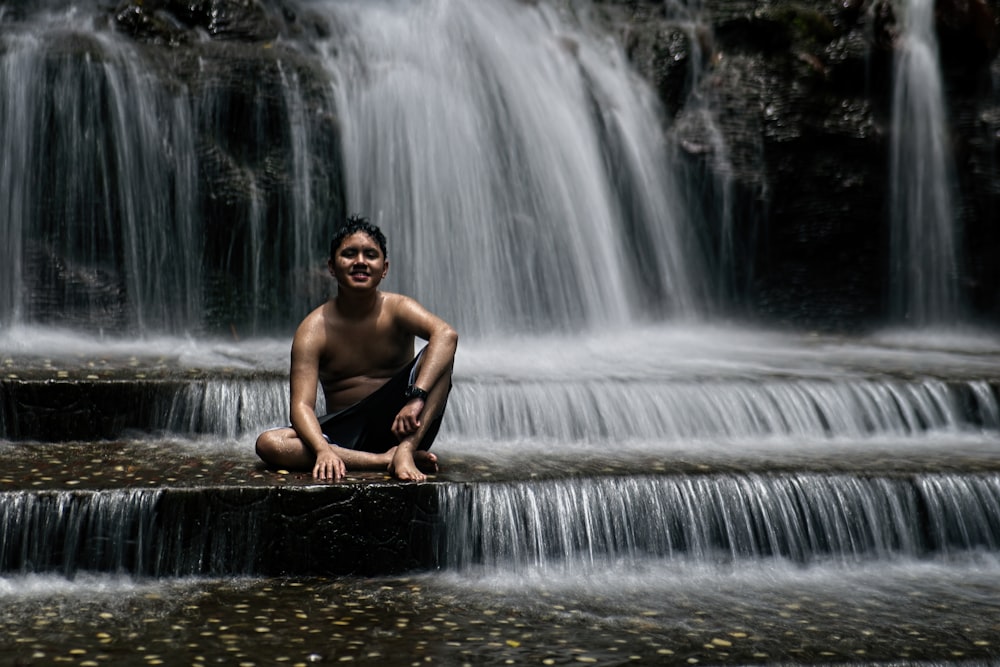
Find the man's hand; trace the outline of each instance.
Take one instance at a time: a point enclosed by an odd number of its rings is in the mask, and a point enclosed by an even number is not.
[[[325,447],[317,456],[313,470],[313,478],[320,480],[338,480],[344,477],[346,473],[346,467],[342,459],[333,452],[329,447]]]
[[[419,398],[414,398],[406,403],[394,419],[391,430],[397,439],[401,441],[416,432],[421,423],[419,419],[425,404],[424,400]]]

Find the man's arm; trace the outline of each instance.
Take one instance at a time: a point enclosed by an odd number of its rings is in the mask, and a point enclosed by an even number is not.
[[[392,430],[399,442],[391,467],[398,478],[420,481],[425,476],[417,470],[413,461],[413,451],[417,448],[434,416],[442,411],[450,385],[450,377],[458,342],[458,334],[448,323],[431,313],[414,300],[407,297],[399,297],[398,302],[393,305],[396,322],[407,334],[427,340],[427,346],[422,357],[414,384],[429,393],[427,400],[416,398],[409,400],[397,415],[393,423]]]
[[[398,320],[407,333],[428,341],[427,346],[422,358],[418,375],[415,381],[416,386],[429,391],[453,365],[458,342],[458,333],[453,327],[412,299],[404,297],[399,305]]]
[[[321,317],[311,316],[301,324],[294,337],[291,352],[290,379],[290,418],[292,426],[305,446],[312,450],[316,457],[313,473],[315,479],[338,479],[346,475],[346,468],[342,459],[335,454],[326,441],[315,413],[320,357],[325,341],[324,327]]]

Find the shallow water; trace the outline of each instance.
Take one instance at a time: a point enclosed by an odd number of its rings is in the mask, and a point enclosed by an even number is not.
[[[901,561],[855,569],[835,565],[807,568],[781,563],[727,571],[695,564],[665,568],[654,562],[631,569],[563,573],[544,571],[517,578],[487,573],[443,573],[397,578],[277,580],[186,580],[138,582],[112,577],[82,577],[70,582],[49,577],[0,579],[0,627],[11,640],[4,654],[8,662],[46,664],[60,658],[75,664],[301,664],[342,662],[395,665],[432,664],[786,664],[939,664],[995,661],[998,654],[996,620],[1000,605],[996,558],[975,556],[952,563]]]

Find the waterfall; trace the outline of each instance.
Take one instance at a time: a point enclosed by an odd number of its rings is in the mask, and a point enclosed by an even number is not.
[[[447,566],[461,569],[476,566],[517,570],[528,568],[568,569],[649,558],[711,562],[779,558],[805,563],[832,558],[855,561],[984,549],[995,552],[1000,548],[1000,479],[995,475],[971,476],[930,475],[896,479],[797,474],[771,475],[599,478],[442,487],[442,554]]]
[[[650,91],[635,80],[619,50],[567,22],[548,6],[491,1],[433,0],[413,3],[381,2],[318,3],[342,27],[326,50],[345,135],[344,155],[349,207],[368,214],[386,229],[391,243],[389,285],[414,293],[431,308],[470,333],[565,330],[615,325],[642,317],[691,316],[703,300],[695,288],[697,266],[684,227],[656,104]]]
[[[31,13],[0,28],[0,127],[7,147],[0,169],[0,213],[7,223],[0,233],[0,321],[9,326],[52,323],[106,333],[176,334],[225,331],[247,336],[290,327],[323,296],[323,260],[333,221],[348,208],[386,226],[392,255],[389,288],[412,294],[467,332],[579,330],[640,320],[693,317],[704,303],[697,258],[676,186],[656,96],[629,68],[619,47],[544,4],[428,0],[421,2],[306,2],[331,28],[326,41],[288,37],[266,50],[208,42],[174,56],[129,39],[96,18],[97,6]],[[314,65],[315,48],[322,51],[325,70]]]
[[[201,261],[193,207],[198,184],[193,166],[194,142],[191,111],[169,94],[166,85],[149,77],[134,51],[113,36],[96,30],[74,16],[52,18],[43,28],[3,34],[4,49],[0,62],[0,125],[6,151],[0,169],[0,216],[4,220],[0,258],[0,321],[8,325],[26,321],[54,321],[72,325],[90,324],[111,330],[123,327],[167,329],[173,320],[189,323],[200,318]]]
[[[448,403],[446,439],[460,441],[517,441],[537,439],[558,442],[566,449],[580,443],[636,441],[680,442],[690,439],[758,440],[762,438],[865,439],[1000,430],[1000,405],[992,387],[984,381],[790,380],[759,382],[745,380],[668,382],[636,379],[626,382],[570,377],[564,380],[512,382],[488,377],[467,377]],[[214,434],[220,437],[247,437],[285,422],[288,412],[287,381],[242,379],[195,380],[178,387],[151,411],[161,418],[147,428],[185,434]]]
[[[976,550],[1000,551],[1000,478],[995,474],[930,474],[890,477],[786,473],[605,477],[499,483],[451,484],[437,486],[439,567],[460,571],[473,567],[501,569],[598,567],[610,563],[628,564],[651,559],[712,564],[780,559],[806,564],[834,560],[847,563],[901,558],[950,557]],[[0,495],[0,571],[7,573],[60,572],[68,577],[82,571],[127,573],[147,576],[212,575],[282,571],[282,555],[301,549],[298,519],[275,521],[282,495],[236,490],[207,495],[197,490],[128,489],[109,491],[6,492]],[[336,536],[337,544],[359,539],[357,535]]]
[[[164,421],[152,426],[169,432],[186,434],[209,433],[224,437],[250,437],[263,430],[287,423],[289,411],[289,395],[287,380],[249,380],[242,378],[238,380],[208,380],[187,383],[170,396],[169,406],[165,401],[157,413],[164,416]],[[319,415],[324,413],[324,398],[321,391],[318,397]]]
[[[953,200],[954,176],[934,21],[934,0],[907,0],[903,7],[903,30],[896,58],[894,77],[890,176],[891,180],[890,304],[895,320],[918,325],[951,324],[960,313],[957,278],[959,238],[956,229],[956,212]]]
[[[221,331],[251,334],[287,328],[323,295],[316,276],[326,252],[332,208],[340,203],[336,172],[336,137],[322,108],[325,90],[305,100],[302,58],[294,50],[248,55],[214,43],[178,56],[142,46],[98,20],[97,8],[80,5],[56,12],[46,10],[0,25],[0,126],[5,148],[0,177],[0,323],[8,327],[48,324],[111,335],[136,332],[147,336]]]
[[[38,11],[43,2],[0,6],[0,283],[0,437],[8,464],[0,494],[0,585],[11,660],[99,659],[131,652],[145,659],[263,662],[390,661],[397,655],[449,662],[718,664],[953,662],[993,657],[1000,548],[1000,354],[995,340],[938,331],[906,338],[789,333],[698,322],[716,296],[736,298],[748,270],[741,256],[761,210],[745,206],[747,148],[722,136],[787,141],[719,113],[742,58],[768,61],[781,45],[751,55],[755,40],[827,14],[845,17],[858,7],[726,7],[717,80],[702,73],[697,19],[675,3],[640,3],[656,18],[645,37],[662,47],[661,26],[684,24],[693,50],[683,136],[692,146],[672,146],[654,94],[631,72],[619,47],[581,20],[587,12],[632,13],[635,3],[524,2],[517,0],[294,0],[218,3],[72,1],[70,10]],[[368,215],[389,233],[391,268],[386,288],[415,296],[463,332],[445,426],[434,446],[442,467],[424,484],[399,484],[377,470],[322,484],[303,471],[263,471],[253,452],[253,434],[287,421],[290,328],[323,297],[325,248],[334,219],[353,211]],[[174,15],[247,7],[276,34],[226,40]],[[958,311],[952,284],[934,292],[946,306],[901,296],[900,320],[937,323]],[[122,25],[110,12],[127,4],[137,21],[177,21],[185,43],[164,48],[149,25]],[[893,146],[896,172],[934,161]],[[918,269],[908,286],[926,278],[930,260],[906,250]],[[750,81],[755,100],[772,93],[770,75]],[[918,244],[950,253],[953,279],[955,249],[923,237]],[[897,104],[897,126],[922,116]],[[692,228],[715,245],[702,258]],[[935,190],[899,184],[893,196]],[[909,126],[894,137],[932,134]]]
[[[699,0],[666,0],[665,7],[666,14],[686,38],[689,83],[683,110],[675,121],[670,133],[684,137],[675,139],[674,160],[678,165],[687,209],[714,244],[713,255],[715,265],[712,270],[721,299],[732,298],[746,287],[737,283],[738,267],[746,264],[737,245],[737,217],[741,207],[737,206],[730,149],[722,130],[718,112],[723,86],[710,78],[708,64],[715,47],[706,12]]]
[[[99,493],[47,493],[7,492],[0,495],[0,571],[29,572],[58,571],[70,576],[79,570],[95,569],[116,572],[131,572],[144,569],[143,564],[154,536],[154,510],[159,493],[140,490],[121,490]]]
[[[263,557],[261,552],[247,546],[257,540],[269,539],[264,514],[251,506],[244,508],[222,491],[215,499],[200,493],[137,488],[89,491],[0,492],[0,573],[60,572],[68,578],[85,571],[123,573],[143,576],[173,576],[199,574],[228,575],[255,572]]]
[[[891,435],[911,437],[931,431],[941,432],[980,428],[996,430],[1000,425],[996,418],[997,402],[988,386],[978,382],[953,386],[937,381],[902,383],[879,381],[822,382],[800,380],[762,383],[747,381],[651,383],[636,381],[626,383],[576,380],[569,383],[478,383],[464,387],[463,395],[450,406],[450,427],[455,436],[476,439],[491,437],[511,440],[541,438],[565,443],[646,440],[669,442],[706,438],[745,440],[776,437],[823,438],[866,438]]]

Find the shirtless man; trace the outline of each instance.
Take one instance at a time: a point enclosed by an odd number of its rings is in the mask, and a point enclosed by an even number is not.
[[[364,218],[352,217],[333,237],[328,267],[337,284],[337,294],[307,316],[298,327],[292,343],[290,372],[291,426],[263,432],[256,441],[257,455],[272,467],[311,470],[315,479],[334,480],[342,478],[348,470],[387,470],[401,480],[425,481],[424,471],[436,471],[436,456],[427,450],[436,435],[451,386],[451,378],[458,337],[456,330],[411,298],[378,289],[388,270],[385,236]],[[322,384],[329,414],[318,419],[315,410],[318,383]],[[427,340],[425,349],[414,359],[415,337]]]

